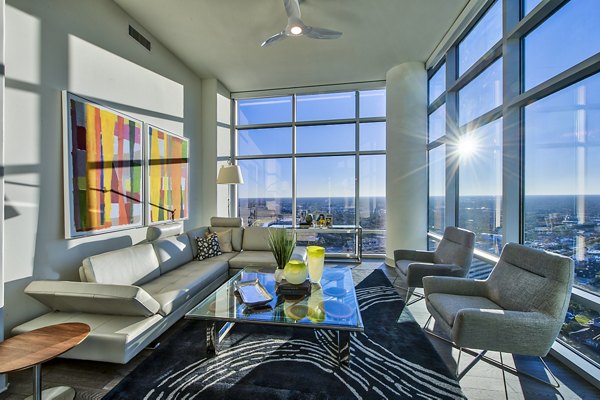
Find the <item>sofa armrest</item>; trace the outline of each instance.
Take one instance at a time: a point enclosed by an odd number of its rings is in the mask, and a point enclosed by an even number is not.
[[[456,316],[452,330],[452,338],[458,346],[527,355],[540,356],[545,356],[554,342],[559,331],[562,321],[558,321],[545,314],[538,312],[528,312],[503,310],[467,308],[459,311]]]
[[[434,263],[434,251],[408,250],[404,249],[394,250],[394,264],[399,260],[414,260],[415,262]]]
[[[64,281],[32,281],[25,289],[25,293],[29,295],[55,311],[74,312],[82,312],[98,314],[106,314],[136,316],[151,316],[157,313],[160,307],[159,303],[144,290],[136,286]]]
[[[425,296],[427,296],[432,293],[438,293],[473,296],[487,297],[487,287],[485,281],[472,279],[442,276],[428,276],[423,278],[423,285]]]
[[[407,283],[409,287],[423,287],[423,278],[429,276],[441,276],[462,277],[464,273],[464,269],[454,264],[432,264],[428,263],[424,264],[418,263],[412,263],[408,266],[407,275]]]

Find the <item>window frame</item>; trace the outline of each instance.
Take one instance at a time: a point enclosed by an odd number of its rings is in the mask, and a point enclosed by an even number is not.
[[[355,191],[354,195],[355,205],[355,225],[360,225],[360,214],[358,210],[360,203],[360,157],[368,155],[381,155],[386,156],[386,150],[360,150],[360,125],[364,123],[381,122],[387,123],[387,117],[360,117],[360,92],[375,90],[386,90],[385,86],[377,83],[361,87],[348,88],[333,90],[314,90],[305,91],[300,88],[291,88],[275,94],[266,93],[255,96],[246,94],[242,97],[237,98],[236,93],[232,93],[234,112],[232,116],[233,135],[236,142],[232,147],[232,159],[236,163],[240,160],[265,159],[272,158],[292,158],[292,217],[294,221],[297,214],[297,165],[296,160],[300,158],[321,157],[353,156],[355,161]],[[309,126],[342,125],[352,123],[355,127],[355,145],[353,150],[341,151],[305,152],[299,153],[297,149],[297,127]],[[355,98],[355,118],[325,120],[297,121],[296,115],[297,97],[307,95],[324,95],[354,92]],[[286,94],[292,96],[292,121],[288,123],[282,123],[242,125],[237,123],[237,100],[242,100],[285,96]],[[237,142],[238,130],[263,129],[276,127],[291,127],[292,133],[292,151],[288,153],[261,155],[238,155]],[[373,233],[386,234],[386,229],[362,229],[363,235]],[[233,198],[232,215],[237,215],[239,205],[237,193]],[[377,254],[363,253],[363,258],[384,258],[386,254]]]

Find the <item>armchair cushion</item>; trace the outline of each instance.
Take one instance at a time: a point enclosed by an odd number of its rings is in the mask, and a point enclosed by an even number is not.
[[[413,262],[407,266],[406,280],[407,280],[408,287],[423,287],[423,277],[434,275],[437,276],[451,276],[462,277],[464,271],[462,268],[454,264],[441,264],[419,263],[415,263]]]
[[[529,312],[487,309],[482,310],[476,309],[462,309],[456,315],[452,329],[452,336],[457,346],[527,355],[538,356],[545,356],[551,348],[560,327],[553,318],[539,312]]]
[[[447,324],[452,327],[454,325],[457,314],[465,309],[474,309],[479,312],[484,312],[488,310],[502,310],[502,308],[490,300],[484,297],[474,296],[468,296],[439,293],[433,293],[427,295],[428,305],[434,308],[438,315],[442,317]]]
[[[143,289],[137,286],[104,284],[81,282],[59,281],[33,281],[25,288],[25,292],[29,295],[55,311],[72,312],[81,312],[97,314],[112,314],[149,317],[157,313],[160,307],[159,303]]]
[[[423,283],[424,291],[426,296],[433,293],[440,293],[460,295],[487,297],[486,286],[486,282],[482,280],[477,280],[465,278],[428,276],[423,278]]]
[[[409,265],[417,263],[413,260],[409,260],[401,259],[397,261],[396,262],[396,266],[399,272],[404,276],[408,275],[408,273]],[[418,264],[422,265],[431,266],[434,264],[432,263],[425,263],[423,262]]]
[[[430,251],[410,250],[404,249],[394,250],[394,259],[396,263],[400,260],[410,260],[411,262],[415,262],[434,263],[434,252]]]

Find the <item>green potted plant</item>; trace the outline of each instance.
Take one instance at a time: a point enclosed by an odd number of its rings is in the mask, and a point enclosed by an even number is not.
[[[275,258],[277,266],[275,274],[275,278],[277,282],[280,282],[283,276],[283,270],[290,259],[294,250],[296,242],[294,234],[292,230],[281,228],[269,228],[269,247]]]

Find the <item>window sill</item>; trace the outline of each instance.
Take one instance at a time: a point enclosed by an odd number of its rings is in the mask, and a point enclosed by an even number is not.
[[[568,347],[556,340],[550,351],[550,354],[593,385],[599,389],[600,389],[600,369],[590,362],[577,354]]]

